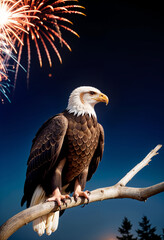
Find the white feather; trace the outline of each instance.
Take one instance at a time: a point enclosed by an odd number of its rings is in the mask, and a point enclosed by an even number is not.
[[[56,231],[58,227],[59,217],[59,211],[56,211],[58,212],[48,214],[47,219],[46,230],[46,234],[49,235],[53,232],[54,232]]]
[[[51,233],[57,230],[59,219],[59,211],[56,212],[47,214],[47,215],[40,217],[33,221],[33,230],[38,233],[39,236],[41,236],[46,232],[47,235],[51,235]],[[40,185],[38,185],[34,192],[31,200],[30,207],[41,203],[45,202],[46,198],[45,193],[43,189]]]
[[[52,232],[55,232],[57,230],[59,221],[59,211],[58,211],[54,213],[54,215],[52,227]]]

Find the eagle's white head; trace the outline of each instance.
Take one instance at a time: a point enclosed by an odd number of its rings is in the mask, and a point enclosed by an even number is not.
[[[87,86],[83,86],[75,89],[71,94],[69,98],[67,109],[69,113],[73,113],[78,116],[86,114],[92,115],[96,117],[96,114],[94,108],[95,104],[96,104],[99,102],[106,102],[104,103],[108,104],[108,97],[99,90],[93,87]]]

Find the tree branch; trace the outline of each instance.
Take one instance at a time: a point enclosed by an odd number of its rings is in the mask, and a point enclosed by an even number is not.
[[[126,185],[139,171],[143,168],[148,165],[151,160],[151,158],[158,154],[158,152],[157,151],[163,146],[159,144],[159,145],[156,146],[143,160],[130,171],[117,183],[123,186],[127,186]]]
[[[148,187],[144,188],[136,188],[126,187],[126,184],[143,168],[150,162],[152,157],[158,154],[157,152],[163,145],[157,145],[145,158],[122,178],[116,185],[109,187],[97,189],[92,191],[89,198],[89,203],[99,201],[110,199],[123,198],[128,198],[135,199],[140,201],[144,201],[148,198],[154,195],[164,191],[164,182]],[[59,208],[55,202],[48,202],[34,206],[22,211],[11,218],[3,224],[0,228],[0,239],[5,240],[9,238],[13,233],[26,224],[41,216],[45,215],[51,212],[59,210]],[[87,204],[87,199],[82,198],[78,198],[77,203],[72,196],[71,200],[66,200],[66,203],[62,205],[60,210],[62,210],[78,206],[83,204]]]

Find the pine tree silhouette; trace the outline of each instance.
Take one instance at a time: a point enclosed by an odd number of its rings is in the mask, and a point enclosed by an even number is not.
[[[121,235],[121,237],[117,236],[117,239],[122,240],[137,240],[137,238],[134,238],[132,234],[130,234],[131,228],[132,230],[132,225],[131,223],[127,218],[126,216],[123,220],[121,227],[118,228],[118,230]]]
[[[158,235],[154,232],[156,232],[156,227],[153,227],[152,229],[150,222],[147,218],[148,217],[144,216],[143,217],[141,222],[139,222],[140,229],[136,230],[136,231],[138,235],[138,240],[162,240],[160,236],[161,235]]]

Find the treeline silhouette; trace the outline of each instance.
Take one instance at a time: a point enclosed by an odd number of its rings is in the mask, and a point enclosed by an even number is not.
[[[164,227],[162,230],[162,234],[160,235],[157,234],[156,231],[157,230],[156,227],[152,227],[151,223],[150,225],[150,220],[145,216],[143,216],[141,222],[139,222],[139,227],[136,231],[136,233],[137,237],[136,237],[131,233],[132,229],[132,225],[130,221],[129,221],[127,217],[126,217],[123,219],[121,227],[118,228],[118,231],[120,236],[116,236],[117,239],[122,240],[164,240]]]

